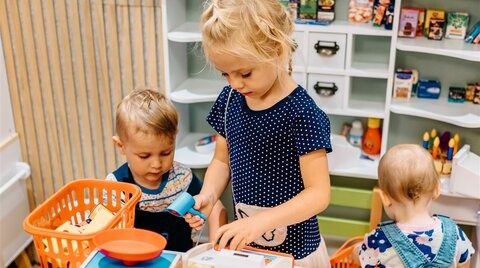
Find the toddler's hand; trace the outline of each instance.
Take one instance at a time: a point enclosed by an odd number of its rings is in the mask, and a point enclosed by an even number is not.
[[[234,221],[232,223],[221,226],[217,231],[215,235],[214,244],[216,244],[215,248],[219,250],[227,247],[232,250],[240,250],[261,236],[266,232],[265,228],[265,224],[263,224],[260,217],[253,216]]]
[[[195,201],[195,206],[194,204],[193,208],[200,211],[208,217],[212,210],[213,206],[212,202],[208,196],[203,194],[200,194],[193,197]],[[198,230],[201,229],[202,225],[204,224],[204,220],[200,217],[195,215],[193,215],[190,213],[186,213],[183,218],[184,218],[187,223],[189,224],[191,228],[194,228]]]

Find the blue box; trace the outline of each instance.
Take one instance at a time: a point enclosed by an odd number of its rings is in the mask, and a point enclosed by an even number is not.
[[[182,253],[173,251],[163,250],[161,255],[151,260],[140,262],[133,267],[150,268],[172,268],[179,267],[179,265]],[[118,260],[108,257],[104,254],[98,250],[94,250],[84,262],[80,268],[119,268],[128,268],[134,266],[127,266],[122,263],[122,261]]]
[[[417,92],[417,97],[420,98],[438,99],[440,95],[441,88],[441,84],[439,81],[433,80],[420,80],[418,81]]]

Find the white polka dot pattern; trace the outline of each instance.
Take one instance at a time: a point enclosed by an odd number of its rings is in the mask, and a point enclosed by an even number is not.
[[[226,115],[226,135],[224,121],[227,98],[231,88],[228,86],[223,89],[208,116],[206,121],[221,135],[227,138],[230,156],[232,184],[235,201],[251,205],[266,207],[274,207],[288,201],[302,191],[304,187],[300,172],[299,156],[321,149],[326,149],[327,153],[331,151],[330,136],[330,121],[324,112],[318,108],[305,89],[299,86],[291,94],[268,109],[257,111],[251,110],[247,105],[244,97],[236,91],[232,91]],[[320,235],[317,221],[315,216],[305,221],[288,227],[288,233],[286,241],[282,244],[268,249],[293,254],[296,259],[301,259],[316,250],[320,242]]]

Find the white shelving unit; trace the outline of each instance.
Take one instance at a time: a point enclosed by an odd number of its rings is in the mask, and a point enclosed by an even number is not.
[[[480,62],[480,47],[464,44],[462,40],[450,40],[434,41],[423,38],[397,38],[397,32],[401,1],[396,1],[393,30],[386,30],[382,27],[374,27],[369,24],[350,23],[338,19],[328,26],[296,24],[294,38],[299,46],[294,55],[293,68],[294,79],[307,90],[325,112],[330,115],[363,118],[374,117],[382,119],[382,154],[386,151],[389,135],[390,113],[433,119],[466,128],[480,128],[480,107],[472,104],[451,104],[444,100],[412,99],[408,101],[392,100],[393,78],[397,51],[424,53],[446,57],[452,57],[468,61]],[[169,96],[178,106],[181,117],[181,128],[175,159],[195,168],[207,167],[213,155],[197,154],[193,147],[194,142],[209,133],[197,133],[191,126],[192,106],[201,103],[213,103],[220,91],[227,84],[220,77],[198,76],[189,72],[189,60],[187,55],[191,52],[192,43],[202,42],[198,22],[202,1],[182,0],[171,1],[162,0],[164,36],[166,81],[166,91]],[[344,167],[330,170],[331,174],[376,179],[377,162],[358,159],[350,163],[348,168]],[[324,100],[317,94],[313,88],[317,81],[324,82],[333,82],[340,88],[333,98]],[[341,48],[334,56],[322,56],[315,51],[314,46],[318,41],[336,42]]]
[[[336,80],[341,92],[335,97],[337,105],[320,107],[330,115],[351,116],[364,118],[376,117],[384,120],[383,134],[388,132],[388,109],[384,101],[390,93],[389,88],[393,82],[392,75],[394,65],[396,32],[382,28],[376,28],[366,24],[350,23],[346,21],[336,20],[330,26],[306,25],[296,24],[294,37],[299,44],[299,52],[295,55],[297,59],[294,64],[294,75],[299,84],[305,87],[314,98],[319,98],[315,92],[312,83],[314,78],[327,78],[332,77]],[[188,0],[171,1],[163,0],[164,44],[165,49],[166,91],[170,98],[177,104],[181,119],[181,128],[176,151],[176,160],[184,163],[193,168],[206,168],[214,155],[210,154],[200,154],[194,151],[193,145],[196,140],[208,135],[207,133],[197,133],[190,127],[191,105],[207,102],[213,102],[226,82],[215,78],[198,77],[188,72],[189,60],[187,54],[190,53],[188,44],[200,42],[202,38],[199,29],[198,18],[191,18],[192,5],[196,5],[201,9],[201,1],[196,2]],[[384,81],[383,85],[376,89],[382,97],[378,99],[361,99],[350,98],[351,92],[350,83],[353,78],[360,79],[380,79]],[[332,174],[357,177],[376,178],[376,162],[360,159],[356,159],[350,166],[331,170]],[[340,51],[336,56],[322,58],[327,64],[308,62],[315,59],[307,56],[307,52],[319,55],[313,47],[316,42],[321,41],[323,37],[334,40],[340,39]],[[378,42],[386,41],[388,45],[384,50],[381,61],[369,60],[368,54],[376,52],[358,50],[356,46],[361,47],[361,43],[354,41],[357,37],[372,38]],[[386,143],[381,146],[384,152]],[[334,67],[327,63],[336,63]]]

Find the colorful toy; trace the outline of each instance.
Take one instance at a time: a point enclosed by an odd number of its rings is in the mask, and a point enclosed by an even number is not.
[[[167,240],[161,235],[152,231],[143,229],[129,228],[123,229],[113,229],[102,231],[94,236],[93,241],[96,247],[105,255],[114,259],[121,260],[125,266],[132,266],[142,261],[150,260],[156,258],[161,254],[167,243]]]
[[[430,151],[433,159],[435,167],[438,173],[442,175],[450,175],[452,168],[452,160],[457,152],[458,150],[460,138],[458,132],[452,137],[449,131],[445,131],[440,135],[434,127],[430,133],[424,132],[422,140],[422,145],[426,150]]]
[[[206,221],[206,216],[198,210],[192,208],[194,207],[195,201],[191,195],[187,192],[183,192],[178,198],[167,207],[167,211],[173,215],[177,216],[178,217],[183,217],[187,212],[200,217],[205,221]]]

